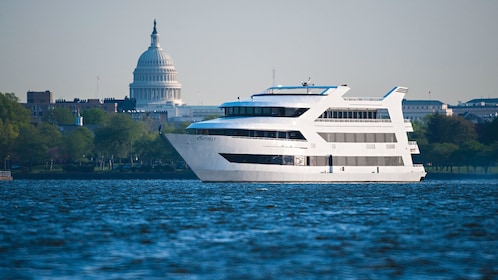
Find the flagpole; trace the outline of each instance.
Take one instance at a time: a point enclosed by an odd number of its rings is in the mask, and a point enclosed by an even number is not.
[[[99,84],[100,78],[97,74],[96,81],[97,79],[96,83],[97,81],[96,88],[96,95],[95,97],[96,99],[99,98]]]

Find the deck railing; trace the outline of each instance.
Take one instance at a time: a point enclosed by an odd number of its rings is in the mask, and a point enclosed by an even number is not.
[[[384,98],[372,97],[344,97],[342,98],[346,101],[382,101],[383,99]]]
[[[319,118],[314,121],[323,122],[345,122],[352,123],[350,122],[359,123],[389,123],[392,121],[389,119],[343,119],[323,118]]]

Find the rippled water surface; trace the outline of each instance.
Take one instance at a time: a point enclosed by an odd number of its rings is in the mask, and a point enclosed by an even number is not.
[[[241,279],[295,278],[318,279],[409,279],[420,278],[441,279],[498,279],[498,182],[494,180],[472,180],[428,181],[416,184],[206,184],[194,180],[86,180],[53,181],[16,180],[0,183],[0,279],[51,278],[98,278]]]

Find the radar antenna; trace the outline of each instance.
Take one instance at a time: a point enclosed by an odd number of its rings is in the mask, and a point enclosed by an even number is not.
[[[306,87],[307,86],[314,86],[314,84],[309,82],[311,81],[311,80],[310,76],[307,81],[301,81],[302,86]]]

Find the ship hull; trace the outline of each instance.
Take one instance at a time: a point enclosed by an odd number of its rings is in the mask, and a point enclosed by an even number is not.
[[[326,157],[331,152],[315,147],[311,147],[306,143],[295,141],[261,140],[255,140],[226,136],[211,136],[180,134],[164,134],[166,138],[180,154],[200,180],[204,182],[257,182],[286,183],[300,183],[304,182],[319,183],[364,182],[417,182],[423,180],[426,174],[424,168],[418,165],[400,166],[336,166],[330,165],[308,166],[304,163],[294,162],[288,165],[276,164],[263,164],[230,162],[223,154],[236,154],[285,155],[296,155],[301,158],[320,155]]]

